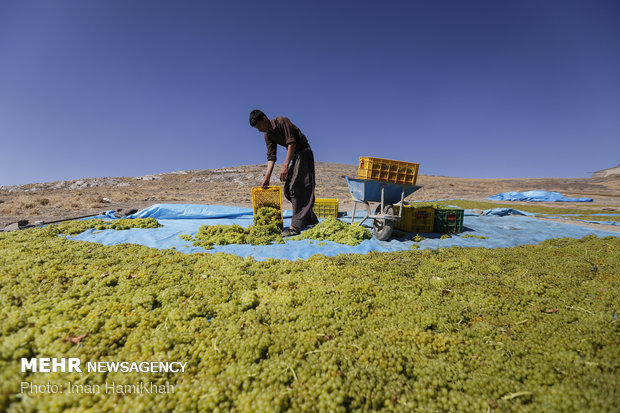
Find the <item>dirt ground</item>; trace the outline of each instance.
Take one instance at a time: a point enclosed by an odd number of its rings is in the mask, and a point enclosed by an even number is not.
[[[0,230],[20,220],[28,220],[30,224],[98,214],[108,210],[126,212],[132,209],[141,209],[157,203],[185,203],[241,206],[252,207],[251,188],[262,184],[266,167],[262,164],[207,170],[189,170],[137,177],[110,177],[28,184],[28,185],[0,187]],[[605,209],[611,212],[620,212],[620,175],[614,175],[598,178],[474,179],[427,175],[419,175],[417,183],[423,187],[408,197],[409,201],[420,200],[461,199],[485,201],[487,197],[502,192],[536,190],[558,191],[567,196],[576,197],[586,196],[595,199],[590,203],[535,203],[539,205],[585,209]],[[316,193],[317,198],[338,198],[340,211],[352,210],[353,203],[343,176],[357,176],[357,165],[352,165],[317,162],[316,167],[317,182]],[[272,175],[272,185],[278,184],[279,164]],[[518,208],[519,204],[533,204],[529,203],[497,201]],[[611,226],[593,225],[599,228],[619,230]],[[284,200],[283,208],[291,209],[290,203]]]

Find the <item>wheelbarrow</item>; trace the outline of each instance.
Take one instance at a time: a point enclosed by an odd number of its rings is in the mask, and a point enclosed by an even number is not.
[[[391,236],[396,222],[402,218],[404,198],[421,188],[421,186],[405,184],[400,184],[370,179],[366,179],[352,178],[345,176],[346,181],[354,202],[353,212],[351,223],[354,221],[357,204],[362,202],[366,207],[366,216],[360,221],[360,225],[364,223],[367,219],[373,219],[373,232],[375,237],[379,240],[387,240]],[[378,202],[379,204],[376,208],[374,214],[371,214],[370,202]],[[399,214],[395,216],[393,204],[400,204]]]

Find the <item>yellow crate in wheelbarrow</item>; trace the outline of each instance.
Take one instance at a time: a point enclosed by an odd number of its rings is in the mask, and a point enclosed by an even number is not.
[[[268,186],[267,188],[257,187],[252,188],[252,194],[253,212],[254,220],[256,220],[258,210],[263,207],[269,207],[277,209],[280,214],[280,219],[279,226],[282,227],[283,225],[282,199],[281,188],[278,186]]]
[[[419,167],[419,163],[414,163],[391,160],[373,157],[359,157],[358,178],[363,179],[370,179],[400,184],[414,185],[416,184]]]

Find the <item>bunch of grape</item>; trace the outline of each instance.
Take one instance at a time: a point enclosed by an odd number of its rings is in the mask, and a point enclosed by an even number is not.
[[[364,240],[372,238],[370,231],[366,228],[358,224],[349,225],[341,221],[334,217],[329,217],[309,230],[303,231],[300,235],[289,238],[293,240],[312,239],[322,241],[331,241],[354,246],[359,244]]]
[[[282,221],[279,209],[271,207],[263,207],[258,210],[254,220],[255,224],[245,229],[239,225],[216,225],[210,226],[204,225],[200,227],[196,235],[192,237],[186,234],[180,235],[182,239],[193,242],[193,246],[198,246],[207,249],[212,249],[214,245],[244,244],[261,245],[269,245],[273,243],[283,243],[281,232]]]
[[[111,220],[98,219],[78,220],[73,220],[49,225],[44,228],[45,233],[52,235],[57,235],[61,234],[68,235],[75,235],[83,232],[89,229],[104,230],[108,229],[117,230],[125,230],[133,228],[157,228],[161,226],[155,218],[137,218],[133,219],[121,218],[123,219]]]
[[[484,239],[488,239],[488,237],[480,235],[469,234],[465,234],[460,236],[462,237],[460,238],[471,238]]]
[[[262,227],[271,227],[276,226],[280,231],[282,228],[282,219],[281,212],[279,206],[275,205],[264,205],[258,209],[254,217],[254,225]]]

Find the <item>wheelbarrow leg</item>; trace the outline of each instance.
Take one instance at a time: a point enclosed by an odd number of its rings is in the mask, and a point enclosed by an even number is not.
[[[366,201],[362,201],[354,199],[354,203],[352,215],[351,220],[351,224],[353,224],[355,217],[357,202],[365,204],[367,210],[366,215],[359,223],[358,225],[362,225],[370,215],[371,214],[370,209],[369,203]]]
[[[367,211],[366,216],[360,221],[359,225],[362,225],[371,214],[370,210],[370,206],[368,202],[366,201],[360,201],[363,202],[365,204]]]

